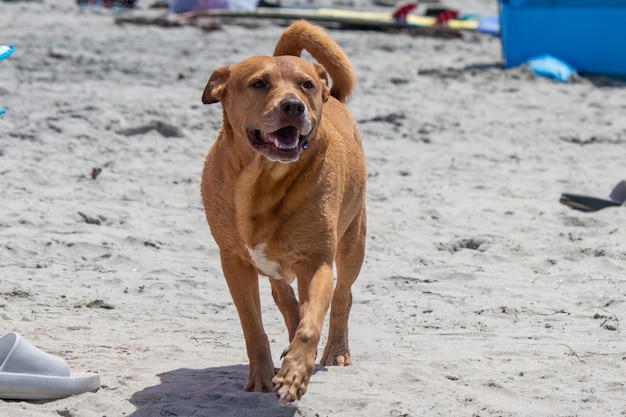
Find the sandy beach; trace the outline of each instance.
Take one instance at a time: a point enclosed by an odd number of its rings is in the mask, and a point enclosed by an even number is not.
[[[243,392],[248,370],[240,324],[222,275],[217,248],[207,228],[199,193],[201,164],[221,125],[221,107],[201,105],[202,90],[212,70],[252,55],[270,54],[284,26],[261,20],[248,25],[224,24],[219,30],[203,31],[196,24],[171,27],[115,23],[116,13],[108,9],[80,9],[74,1],[0,2],[0,44],[15,45],[15,53],[0,63],[0,106],[7,111],[0,119],[0,335],[15,331],[41,349],[66,359],[73,371],[100,373],[100,391],[49,402],[0,400],[0,415],[13,417],[314,416],[428,417],[433,416],[626,417],[626,232],[623,208],[609,208],[593,213],[578,212],[558,203],[562,192],[605,197],[625,177],[623,149],[626,144],[626,84],[601,77],[576,77],[565,84],[535,76],[525,67],[504,70],[499,37],[466,31],[461,38],[448,39],[371,31],[327,30],[353,61],[358,85],[348,105],[359,124],[368,164],[368,234],[366,260],[356,284],[350,326],[353,367],[318,367],[303,400],[282,407],[273,395]],[[273,303],[267,279],[260,278],[264,320],[276,365],[288,339],[282,318]],[[443,5],[486,15],[498,13],[495,0],[458,1]],[[336,7],[368,9],[369,3],[329,2]],[[149,2],[138,1],[139,12],[148,12]]]

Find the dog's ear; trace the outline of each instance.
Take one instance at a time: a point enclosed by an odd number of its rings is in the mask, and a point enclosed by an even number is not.
[[[322,84],[322,94],[323,102],[326,102],[330,96],[329,79],[328,75],[324,67],[316,63],[314,63],[315,68],[319,78]]]
[[[212,73],[207,83],[203,92],[202,99],[203,104],[210,104],[215,103],[222,100],[225,86],[230,76],[231,71],[229,66],[225,66],[217,69]]]

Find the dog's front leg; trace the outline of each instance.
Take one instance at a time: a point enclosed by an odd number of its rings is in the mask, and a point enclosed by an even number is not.
[[[243,390],[258,392],[272,392],[274,387],[272,380],[275,374],[268,339],[263,329],[260,304],[259,292],[258,275],[252,266],[245,263],[235,254],[222,252],[220,254],[224,274],[233,300],[238,312],[243,331],[250,363],[249,378]]]
[[[309,381],[314,369],[316,353],[325,316],[329,308],[333,290],[333,274],[331,265],[325,264],[312,271],[295,272],[298,277],[298,290],[300,301],[300,321],[293,339],[283,354],[284,359],[280,370],[273,380],[278,397],[280,402],[285,403],[291,402],[301,398],[306,391]]]

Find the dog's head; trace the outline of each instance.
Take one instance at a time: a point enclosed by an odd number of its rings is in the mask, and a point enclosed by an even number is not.
[[[203,103],[208,104],[219,102],[222,104],[226,122],[231,126],[235,138],[245,138],[250,146],[269,160],[286,163],[298,160],[301,154],[309,145],[309,140],[313,137],[321,118],[323,105],[329,98],[328,76],[323,67],[293,56],[282,56],[276,57],[258,56],[249,58],[237,64],[216,69],[209,78],[202,97]]]

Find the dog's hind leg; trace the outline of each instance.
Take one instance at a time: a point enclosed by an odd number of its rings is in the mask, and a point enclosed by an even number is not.
[[[338,243],[335,262],[337,269],[337,281],[332,300],[330,318],[328,339],[320,363],[325,366],[350,366],[352,362],[350,354],[348,338],[348,322],[352,301],[351,287],[359,274],[364,257],[365,245],[366,223],[365,213],[363,209],[360,215],[356,218]]]
[[[288,330],[289,338],[290,343],[293,340],[295,333],[300,321],[299,310],[299,306],[292,287],[283,280],[279,280],[270,278],[272,293],[275,302],[283,316]]]

